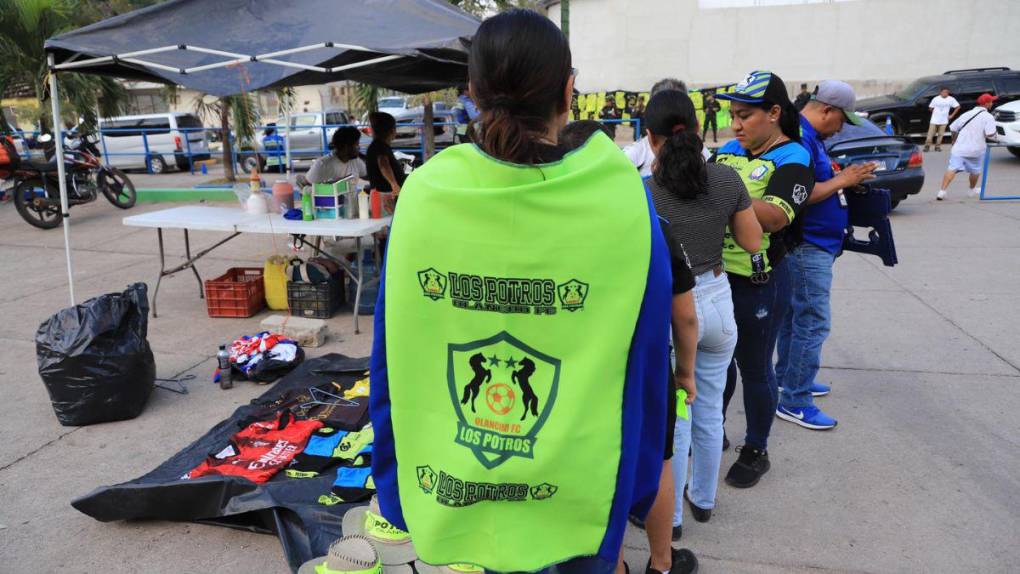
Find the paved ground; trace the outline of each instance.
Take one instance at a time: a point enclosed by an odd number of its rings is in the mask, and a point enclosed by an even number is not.
[[[1020,282],[1020,202],[979,202],[965,198],[965,185],[958,181],[946,203],[933,200],[946,154],[927,155],[928,182],[922,194],[903,203],[893,217],[901,265],[885,269],[877,259],[848,254],[839,260],[834,298],[834,334],[825,349],[823,379],[833,383],[834,395],[819,402],[841,422],[832,433],[812,433],[777,420],[771,450],[773,468],[758,487],[743,492],[722,485],[713,521],[701,525],[688,519],[682,544],[698,552],[705,572],[1015,572],[1020,559],[1020,421],[1020,366],[1018,286]],[[245,320],[207,319],[193,276],[182,274],[165,282],[159,296],[163,315],[149,324],[160,377],[196,374],[185,397],[157,389],[147,410],[137,420],[80,428],[61,427],[56,421],[35,367],[33,335],[41,320],[67,304],[61,232],[41,232],[22,223],[9,203],[0,205],[0,284],[0,382],[5,396],[0,408],[0,570],[4,572],[198,572],[241,573],[286,571],[276,538],[211,526],[159,522],[101,524],[71,509],[69,501],[95,487],[135,478],[177,451],[264,388],[245,383],[226,393],[208,383],[217,344],[257,328],[259,317]],[[75,278],[80,299],[156,278],[155,232],[121,227],[123,213],[102,202],[74,209]],[[271,240],[246,238],[229,244],[200,263],[207,278],[230,266],[258,263],[275,250]],[[330,322],[341,338],[309,354],[338,351],[354,355],[368,354],[371,331],[355,337],[348,316]],[[999,151],[992,166],[992,193],[1020,193],[1020,162]],[[640,531],[631,531],[625,541],[631,566],[642,568],[647,557]],[[728,424],[729,437],[740,437],[743,418],[738,410]],[[184,251],[180,237],[172,235],[167,246],[177,257]],[[196,245],[212,241],[214,234],[194,234]],[[131,213],[167,207],[147,204]],[[723,457],[726,467],[734,460],[732,450]]]

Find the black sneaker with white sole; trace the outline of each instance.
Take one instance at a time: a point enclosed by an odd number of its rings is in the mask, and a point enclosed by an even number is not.
[[[726,483],[737,488],[749,488],[755,486],[763,475],[769,471],[770,465],[767,451],[751,447],[745,444],[735,449],[739,454],[738,460],[732,465],[725,478]]]

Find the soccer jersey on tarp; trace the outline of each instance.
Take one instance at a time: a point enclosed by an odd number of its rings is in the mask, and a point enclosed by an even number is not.
[[[280,470],[288,465],[296,455],[304,449],[311,434],[323,426],[320,421],[297,420],[292,413],[286,411],[278,414],[274,420],[254,422],[243,429],[232,437],[228,445],[218,452],[212,453],[197,467],[181,478],[188,479],[214,475],[243,477],[260,484],[266,482]]]

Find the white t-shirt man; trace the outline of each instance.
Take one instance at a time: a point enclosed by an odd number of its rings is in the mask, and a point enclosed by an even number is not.
[[[347,162],[340,160],[335,154],[331,153],[315,160],[306,175],[306,179],[312,183],[332,183],[353,175],[358,178],[367,179],[367,170],[364,161],[360,158],[356,158]]]
[[[652,150],[649,139],[646,135],[639,140],[625,147],[623,151],[628,158],[638,169],[642,178],[652,176],[652,167],[655,157],[654,151]],[[707,161],[711,156],[711,152],[705,147],[703,147],[702,155]]]
[[[976,158],[982,156],[986,149],[986,137],[996,136],[996,124],[993,116],[985,107],[979,106],[956,119],[950,126],[950,131],[957,134],[957,138],[951,149],[953,155],[970,158]]]
[[[945,125],[949,123],[949,115],[952,109],[958,108],[960,104],[954,97],[950,96],[943,97],[940,94],[931,100],[929,107],[932,111],[930,123],[936,125]]]

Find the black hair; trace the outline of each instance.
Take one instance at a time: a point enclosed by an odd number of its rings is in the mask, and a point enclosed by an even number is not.
[[[358,146],[361,138],[361,132],[356,128],[349,126],[339,127],[332,135],[330,147],[335,155],[342,161],[350,161],[359,156],[359,150]]]
[[[779,121],[779,126],[783,134],[789,139],[799,143],[801,140],[799,112],[794,104],[787,98],[785,102],[774,102],[768,99],[765,100],[759,104],[750,104],[769,112],[775,106],[779,106],[781,110]]]
[[[950,86],[942,86],[939,88],[939,92],[944,91],[951,91],[949,87]]]
[[[680,199],[692,199],[706,191],[707,179],[707,169],[702,152],[704,145],[698,134],[698,123],[694,105],[687,93],[677,90],[663,90],[650,97],[644,116],[644,125],[652,134],[665,137],[665,142],[657,154],[653,175],[654,181]]]
[[[585,144],[592,135],[600,131],[612,138],[609,129],[601,123],[593,120],[578,120],[570,123],[560,130],[558,138],[558,143],[562,146],[570,150],[576,149]]]
[[[481,111],[482,132],[479,144],[483,151],[497,159],[520,164],[540,164],[540,139],[545,136],[552,118],[567,111],[564,95],[571,73],[572,60],[568,41],[558,27],[547,18],[531,10],[514,9],[488,18],[479,27],[472,42],[469,64],[469,75],[473,97]]]
[[[396,130],[396,120],[390,113],[378,112],[372,112],[369,116],[369,121],[374,139],[384,139]]]

